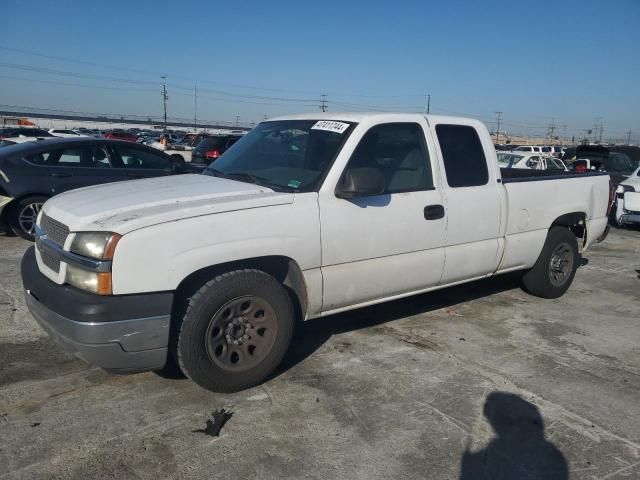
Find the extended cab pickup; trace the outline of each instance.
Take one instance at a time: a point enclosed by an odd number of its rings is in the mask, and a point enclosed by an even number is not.
[[[483,123],[472,119],[411,114],[326,114],[286,116],[259,124],[201,174],[139,180],[81,189],[56,196],[45,203],[37,221],[36,245],[26,252],[21,266],[28,307],[39,323],[68,349],[87,361],[112,371],[138,371],[177,368],[204,388],[216,391],[235,391],[264,381],[282,359],[291,341],[295,321],[322,316],[512,271],[522,271],[524,289],[543,298],[556,298],[570,287],[582,252],[605,234],[610,200],[609,176],[601,173],[573,174],[499,168],[489,133]]]

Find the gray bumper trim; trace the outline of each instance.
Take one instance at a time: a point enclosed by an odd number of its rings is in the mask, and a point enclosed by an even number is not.
[[[25,294],[27,306],[34,317],[47,333],[67,350],[89,363],[108,370],[121,371],[142,371],[155,370],[163,367],[166,361],[170,320],[170,315],[118,321],[89,323],[71,320],[50,310],[35,298],[27,290]]]
[[[640,214],[623,214],[621,217],[621,221],[624,223],[640,223]]]
[[[14,199],[11,197],[0,196],[0,214],[2,214],[3,209]]]

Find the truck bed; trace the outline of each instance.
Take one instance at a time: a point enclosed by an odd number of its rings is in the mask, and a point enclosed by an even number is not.
[[[560,171],[548,170],[518,169],[516,168],[501,168],[502,183],[526,182],[533,181],[552,180],[568,178],[579,178],[595,176],[605,176],[609,174],[603,172],[592,172],[580,173]]]

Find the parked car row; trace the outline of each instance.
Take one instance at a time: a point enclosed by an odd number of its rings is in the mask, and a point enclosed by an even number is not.
[[[566,165],[558,158],[551,156],[547,156],[540,153],[531,153],[516,151],[511,152],[497,152],[498,162],[501,168],[531,169],[536,170],[544,170],[567,171]]]
[[[153,148],[125,141],[87,137],[77,137],[27,141],[0,147],[0,225],[25,239],[33,240],[37,215],[43,203],[50,197],[69,190],[104,183],[182,173],[187,171],[184,163]]]
[[[525,153],[536,153],[561,158],[564,156],[566,149],[564,146],[554,145],[522,145],[518,146],[507,144],[495,144],[496,151],[511,151]]]

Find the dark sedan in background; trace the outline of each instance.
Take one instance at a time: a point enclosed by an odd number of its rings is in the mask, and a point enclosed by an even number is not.
[[[77,188],[111,182],[181,173],[185,171],[184,164],[156,149],[125,141],[81,137],[77,138],[60,138],[21,143],[0,148],[0,228],[33,241],[36,219],[42,205],[50,196]]]
[[[196,172],[203,171],[207,166],[218,158],[229,148],[243,136],[241,135],[228,134],[214,135],[204,135],[192,152],[190,167],[192,171]]]

